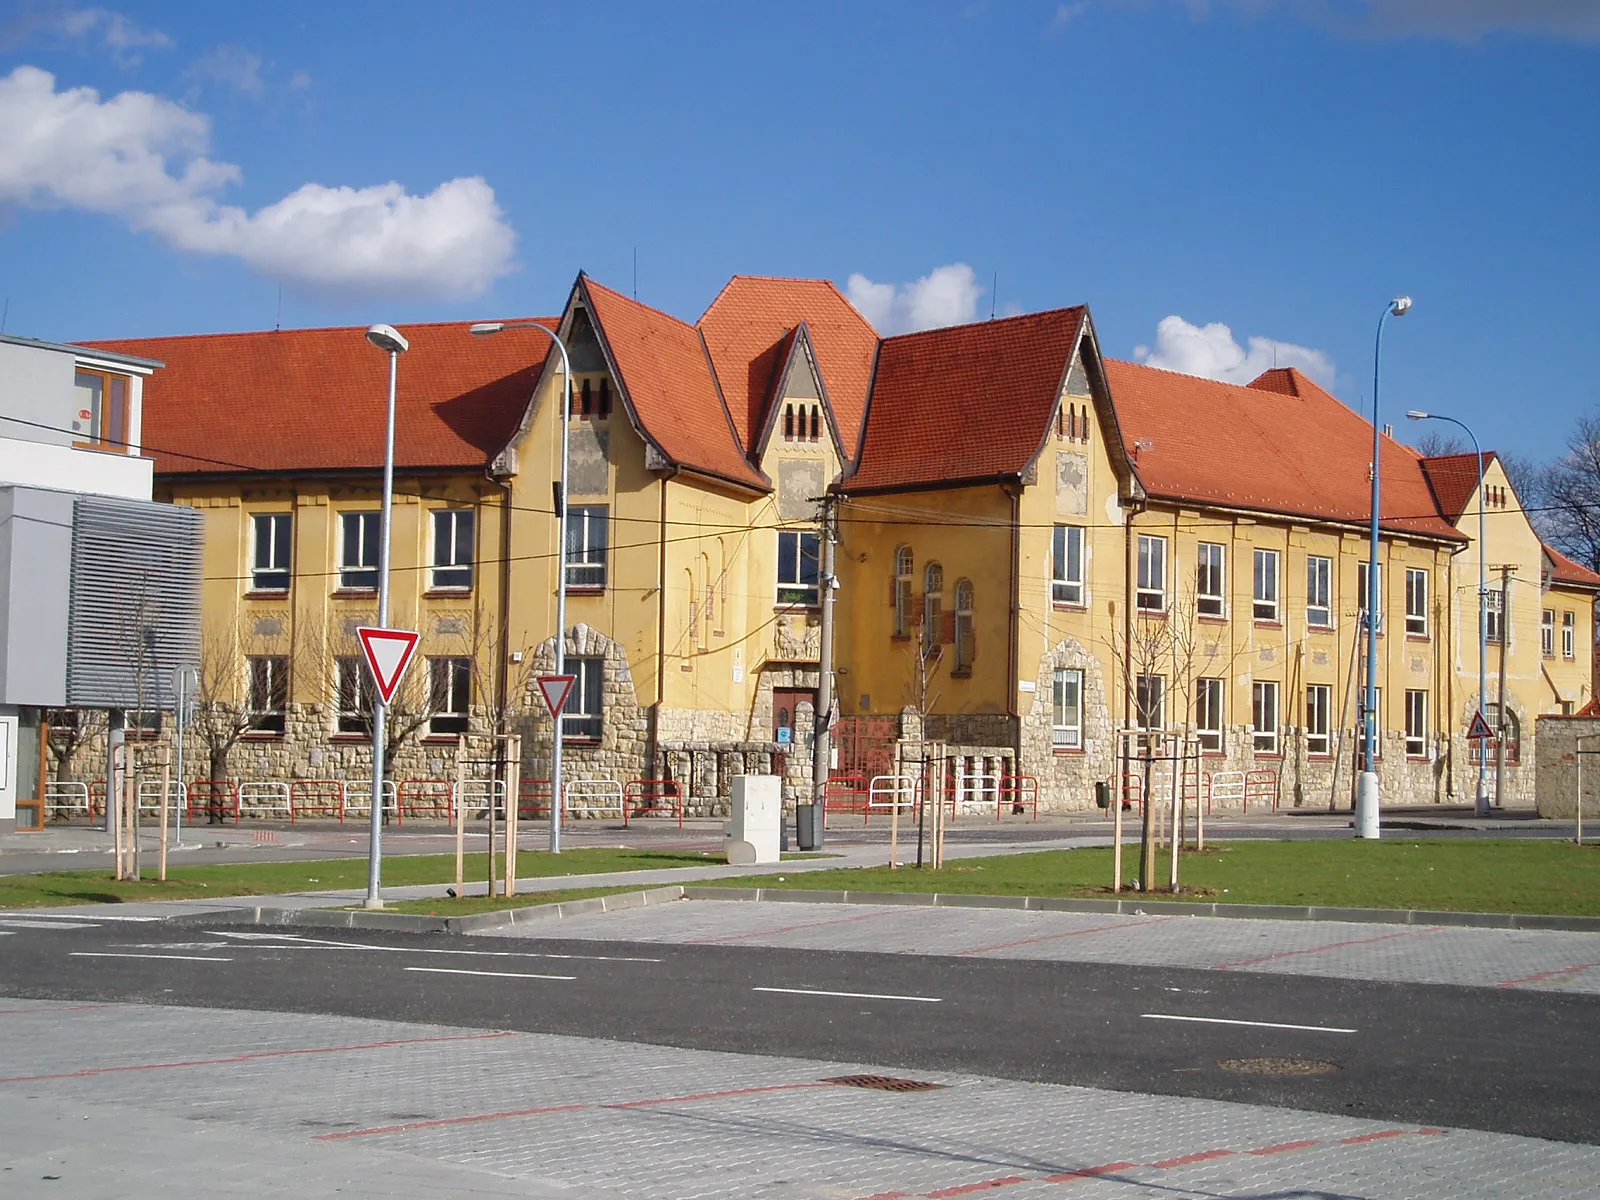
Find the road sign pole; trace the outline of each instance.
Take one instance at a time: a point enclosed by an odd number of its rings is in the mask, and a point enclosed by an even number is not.
[[[393,484],[395,408],[398,355],[400,349],[392,346],[388,349],[390,362],[380,525],[379,566],[378,627],[387,627],[389,615],[390,542]],[[381,886],[382,797],[383,790],[387,702],[381,694],[375,694],[372,727],[372,789],[369,842],[369,876],[364,908],[382,909]]]

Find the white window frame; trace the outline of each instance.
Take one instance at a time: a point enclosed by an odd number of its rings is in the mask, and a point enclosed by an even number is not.
[[[1212,753],[1223,753],[1225,749],[1225,727],[1226,681],[1222,678],[1200,677],[1195,680],[1195,723],[1197,740],[1203,752]]]
[[[1488,588],[1484,595],[1484,637],[1487,642],[1497,644],[1502,642],[1504,630],[1503,612],[1504,606],[1504,589]]]
[[[975,595],[973,583],[967,579],[957,580],[955,588],[955,610],[954,633],[955,661],[953,671],[970,674],[973,668],[975,655],[974,616]]]
[[[470,726],[472,682],[471,658],[456,656],[429,657],[427,661],[430,708],[429,733],[436,736],[465,734]]]
[[[1137,568],[1136,609],[1147,612],[1165,612],[1167,607],[1167,537],[1141,534],[1138,538],[1137,551]]]
[[[914,621],[911,605],[913,589],[914,555],[910,545],[903,545],[897,548],[895,556],[895,570],[891,595],[894,612],[893,636],[903,638],[911,636]]]
[[[609,538],[609,507],[605,505],[570,507],[567,512],[567,534],[564,561],[567,588],[590,591],[602,590],[607,586]]]
[[[430,525],[433,544],[431,557],[430,588],[439,591],[470,592],[474,583],[476,512],[472,508],[432,509]]]
[[[1218,543],[1198,542],[1196,552],[1196,613],[1203,616],[1226,617],[1226,571],[1227,547]]]
[[[572,656],[565,660],[567,669],[575,678],[563,710],[562,727],[564,740],[596,742],[602,739],[604,726],[604,658],[597,656]]]
[[[349,510],[340,513],[340,556],[339,587],[345,590],[376,591],[379,585],[380,565],[381,511],[373,510]]]
[[[1150,732],[1163,732],[1167,728],[1166,705],[1166,677],[1159,674],[1138,674],[1135,679],[1135,723],[1137,729]]]
[[[942,644],[943,628],[943,567],[938,561],[931,561],[924,567],[923,640],[924,654],[931,654]]]
[[[1052,745],[1055,750],[1081,750],[1083,746],[1083,686],[1084,672],[1078,668],[1056,668],[1053,673],[1052,688]]]
[[[1405,631],[1408,636],[1427,637],[1429,633],[1428,608],[1431,589],[1430,571],[1418,568],[1407,568],[1405,593],[1406,603]]]
[[[285,733],[289,691],[289,658],[285,655],[253,655],[246,658],[246,670],[247,702],[252,732],[279,734]]]
[[[778,560],[776,574],[776,601],[779,606],[807,607],[814,608],[820,605],[820,538],[817,533],[797,530],[779,530],[778,535]],[[806,564],[810,561],[812,581],[806,582]]]
[[[1280,599],[1280,574],[1281,556],[1278,550],[1257,548],[1253,552],[1253,586],[1252,619],[1259,622],[1279,623],[1281,618]]]
[[[1572,611],[1563,611],[1562,632],[1562,657],[1567,660],[1575,660],[1576,613]]]
[[[1053,529],[1051,595],[1053,603],[1080,606],[1085,604],[1084,562],[1084,528],[1079,526],[1056,524]]]
[[[1555,610],[1546,608],[1541,611],[1541,628],[1540,632],[1541,654],[1543,658],[1555,658]]]
[[[1364,615],[1367,611],[1369,595],[1367,579],[1368,562],[1364,560],[1358,563],[1357,570],[1358,597],[1357,610]],[[1386,608],[1386,601],[1384,593],[1384,564],[1380,561],[1377,565],[1378,607],[1377,620],[1379,633],[1383,633],[1383,621]]]
[[[1259,755],[1277,755],[1280,751],[1279,705],[1279,684],[1275,681],[1254,681],[1252,685],[1252,710],[1253,752]]]
[[[335,733],[349,735],[364,735],[369,733],[376,695],[371,673],[362,655],[339,655],[335,660],[336,711],[335,718]],[[347,700],[355,700],[355,708],[347,707]]]
[[[1306,618],[1308,626],[1319,628],[1333,628],[1332,593],[1332,569],[1333,561],[1329,556],[1307,555],[1307,595]]]
[[[292,579],[292,554],[293,512],[257,512],[251,516],[252,538],[252,563],[250,585],[252,591],[285,593],[290,590]],[[281,583],[276,581],[281,575]]]
[[[1405,753],[1408,758],[1424,758],[1427,752],[1427,691],[1422,689],[1407,689],[1405,693]]]
[[[1331,755],[1331,730],[1330,726],[1332,687],[1326,684],[1309,684],[1306,689],[1305,742],[1307,754],[1325,757]]]

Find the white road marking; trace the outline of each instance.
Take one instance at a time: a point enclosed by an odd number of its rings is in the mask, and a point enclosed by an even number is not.
[[[576,976],[552,975],[510,972],[484,971],[436,967],[420,967],[412,966],[403,968],[407,972],[438,973],[472,976],[519,978],[559,981],[574,981]]]
[[[0,918],[0,925],[12,929],[22,928],[29,929],[59,929],[64,930],[97,928],[97,923],[73,923],[27,919]]]
[[[166,918],[151,916],[137,916],[104,914],[97,912],[92,914],[82,913],[70,913],[57,915],[41,912],[20,912],[0,913],[0,919],[25,918],[31,920],[45,920],[55,923],[68,924],[75,922],[92,921],[96,922],[111,921],[144,923],[161,921]]]
[[[937,1003],[942,1002],[942,998],[910,995],[860,993],[854,992],[773,987],[753,987],[751,991],[760,992],[833,997]]]
[[[618,962],[661,963],[664,959],[645,957],[604,956],[552,953],[489,951],[393,946],[346,942],[330,939],[318,939],[296,935],[213,930],[208,932],[216,936],[236,939],[268,949],[334,949],[413,954],[453,955]]]
[[[232,962],[232,958],[211,956],[205,957],[174,954],[156,954],[113,952],[70,952],[69,957],[100,957],[175,960],[210,962]]]
[[[1358,1033],[1357,1029],[1233,1019],[1171,1014],[1143,1013],[1141,1017],[1148,1019],[1255,1027],[1347,1034]]]

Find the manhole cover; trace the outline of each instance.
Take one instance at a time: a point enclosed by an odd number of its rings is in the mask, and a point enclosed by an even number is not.
[[[1252,1058],[1244,1059],[1221,1060],[1218,1065],[1221,1069],[1236,1073],[1265,1076],[1306,1076],[1327,1074],[1337,1072],[1340,1068],[1334,1063],[1318,1060],[1286,1058]]]
[[[940,1089],[949,1086],[937,1083],[879,1075],[859,1074],[824,1079],[822,1082],[842,1086],[879,1090],[898,1093],[915,1092]]]

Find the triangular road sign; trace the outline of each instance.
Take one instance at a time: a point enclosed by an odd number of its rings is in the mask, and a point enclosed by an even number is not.
[[[538,676],[536,681],[553,717],[558,715],[562,712],[576,676],[570,674]]]
[[[379,695],[386,706],[390,703],[420,640],[420,633],[413,631],[368,627],[359,627],[356,632]]]
[[[1468,740],[1492,740],[1495,736],[1480,710],[1474,713],[1466,736]]]

